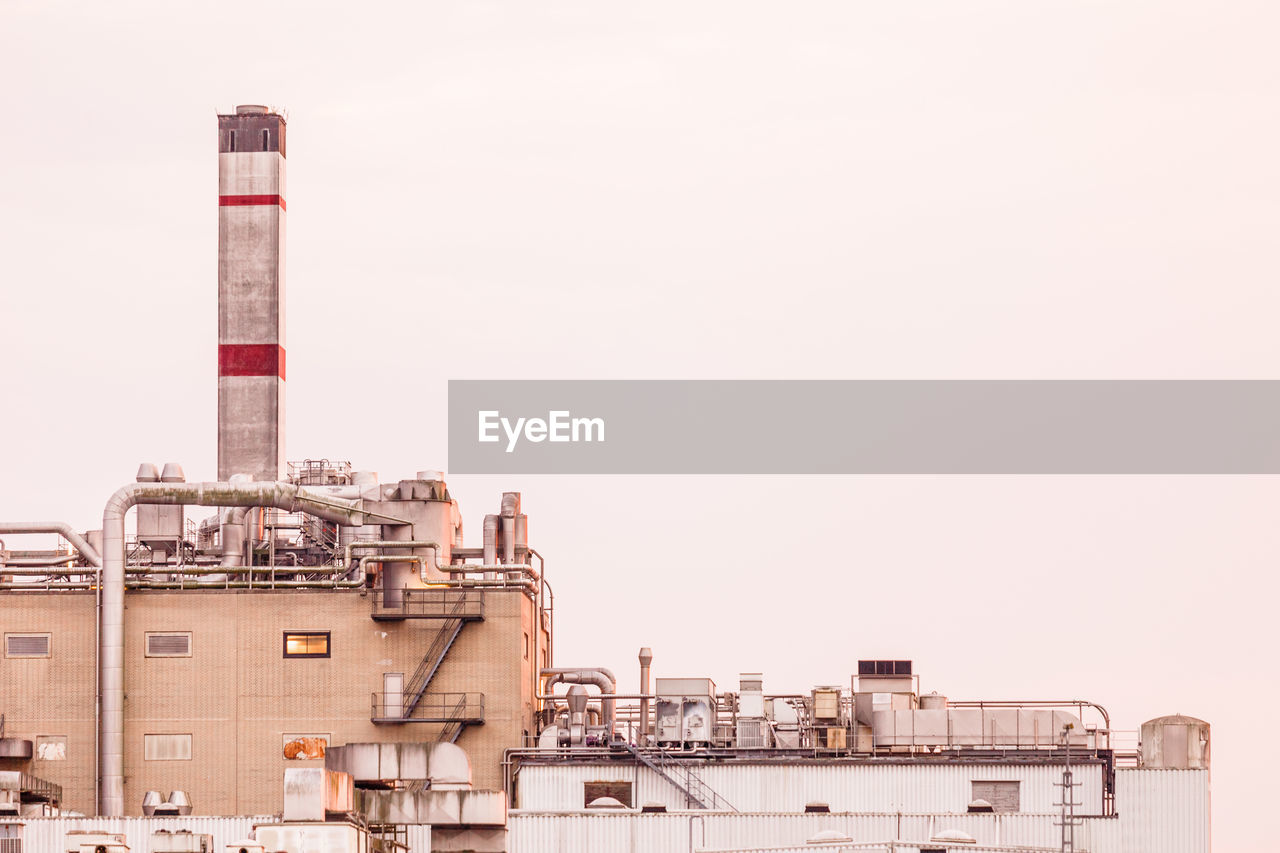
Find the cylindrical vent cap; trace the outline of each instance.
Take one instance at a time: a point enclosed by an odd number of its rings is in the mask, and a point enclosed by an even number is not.
[[[136,482],[157,482],[160,478],[159,468],[153,463],[145,462],[140,464],[136,477]]]
[[[264,115],[270,112],[269,108],[264,105],[259,105],[247,104],[245,105],[237,105],[235,109],[237,115]]]
[[[162,482],[185,482],[185,476],[183,468],[180,464],[174,462],[170,462],[165,464],[160,477]]]

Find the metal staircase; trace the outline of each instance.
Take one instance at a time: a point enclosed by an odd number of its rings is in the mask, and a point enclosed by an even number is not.
[[[738,812],[735,808],[701,780],[688,762],[677,760],[661,752],[653,753],[644,752],[634,745],[627,742],[625,747],[636,759],[684,793],[689,806],[705,810]]]
[[[397,621],[409,619],[431,619],[440,621],[440,626],[413,674],[402,692],[393,694],[373,694],[371,705],[371,721],[375,723],[398,723],[423,722],[444,723],[438,741],[455,743],[465,726],[484,723],[484,696],[480,693],[430,693],[427,689],[467,622],[484,620],[484,593],[478,590],[428,588],[392,590],[393,595],[382,594],[396,603],[388,608],[383,596],[375,596],[373,618],[377,621]]]
[[[425,692],[448,652],[457,639],[466,623],[460,618],[452,618],[444,622],[405,688],[405,699],[404,706],[405,716],[410,716]]]

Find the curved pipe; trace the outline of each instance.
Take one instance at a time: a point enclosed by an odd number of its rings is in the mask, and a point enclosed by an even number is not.
[[[222,483],[218,482],[186,483],[141,482],[124,485],[107,500],[103,515],[102,601],[99,635],[100,708],[99,731],[99,771],[98,814],[117,818],[124,815],[124,707],[124,649],[125,517],[128,510],[138,504],[252,507],[274,507],[290,512],[304,512],[343,524],[360,527],[366,522],[362,501],[336,498],[283,482]]]
[[[245,525],[249,507],[237,506],[224,510],[220,525],[221,566],[238,566],[244,558],[244,545],[246,534],[246,529]]]
[[[606,729],[609,735],[613,735],[616,715],[615,700],[611,697],[616,694],[616,678],[609,669],[602,667],[592,668],[544,668],[540,672],[545,679],[549,676],[542,693],[551,693],[550,687],[556,683],[577,684],[594,684],[605,696],[601,699],[604,712]]]
[[[36,522],[0,522],[0,533],[58,533],[78,550],[83,558],[93,566],[102,566],[102,558],[84,537],[65,522],[49,521],[40,521]]]

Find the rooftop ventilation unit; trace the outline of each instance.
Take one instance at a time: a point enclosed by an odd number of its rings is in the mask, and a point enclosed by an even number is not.
[[[149,853],[214,853],[213,835],[201,834],[195,834],[187,830],[180,830],[172,832],[161,830],[152,833]]]

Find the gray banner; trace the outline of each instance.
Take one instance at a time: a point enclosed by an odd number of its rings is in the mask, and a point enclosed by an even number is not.
[[[1280,381],[1018,381],[468,381],[449,382],[449,470],[459,474],[1280,474]]]

